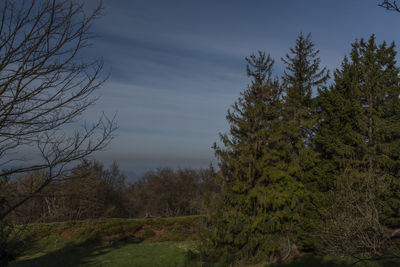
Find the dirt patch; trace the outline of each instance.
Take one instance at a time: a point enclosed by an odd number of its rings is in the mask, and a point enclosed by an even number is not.
[[[144,228],[141,228],[140,230],[134,233],[133,232],[133,237],[136,238],[142,238],[144,236],[144,232],[145,232]]]
[[[156,237],[156,231],[152,228],[148,226],[144,227],[143,227],[138,231],[133,234],[134,238],[135,239],[139,241],[143,241],[154,237],[155,235]]]
[[[197,239],[197,231],[196,222],[199,217],[180,217],[176,218],[137,219],[105,219],[64,222],[47,224],[31,225],[29,230],[31,239],[38,240],[53,235],[63,239],[90,240],[94,242],[99,242],[112,243],[120,241],[137,242],[139,243],[144,241],[149,242],[174,241],[184,241]]]
[[[165,229],[151,229],[154,231],[155,235],[154,234],[154,239],[161,239],[164,235],[165,237]]]
[[[66,230],[68,231],[63,231],[60,235],[61,238],[71,238],[75,236],[76,235],[76,231],[72,230]]]
[[[101,238],[102,242],[109,243],[107,244],[112,244],[118,242],[128,239],[128,236],[126,234],[120,233],[119,234],[115,234],[106,236],[104,236]]]

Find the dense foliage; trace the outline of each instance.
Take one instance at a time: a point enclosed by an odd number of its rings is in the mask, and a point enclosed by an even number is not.
[[[217,202],[208,214],[206,222],[208,226],[203,235],[203,253],[207,258],[227,264],[241,264],[245,262],[272,262],[294,257],[301,251],[378,259],[397,250],[396,238],[399,226],[400,106],[400,84],[399,69],[396,65],[394,45],[376,44],[374,35],[367,42],[363,39],[354,43],[349,57],[345,57],[341,69],[335,72],[333,84],[329,87],[325,86],[329,76],[328,71],[320,66],[320,60],[309,35],[299,34],[295,46],[283,60],[286,69],[281,79],[272,78],[273,59],[260,52],[247,58],[247,73],[252,82],[228,112],[227,119],[231,126],[229,133],[221,135],[222,146],[214,145],[221,171],[219,177],[222,190]]]
[[[400,155],[400,85],[399,68],[396,66],[394,44],[388,45],[384,42],[380,45],[376,44],[375,37],[371,36],[368,42],[362,39],[354,43],[349,58],[344,59],[341,69],[335,73],[335,85],[328,90],[321,91],[318,100],[321,113],[320,122],[315,140],[316,148],[320,153],[321,157],[320,167],[325,173],[326,184],[330,187],[329,202],[327,209],[327,231],[329,236],[335,238],[324,243],[324,248],[345,255],[359,253],[380,253],[385,249],[394,245],[391,241],[391,230],[399,227],[400,200],[398,193],[400,189],[399,171]],[[343,249],[346,245],[353,244],[352,249]]]
[[[297,193],[297,186],[285,184],[287,175],[285,163],[279,166],[282,156],[280,149],[285,145],[280,139],[280,126],[277,122],[282,106],[281,88],[277,80],[272,77],[273,59],[261,52],[257,55],[251,55],[247,60],[247,74],[253,81],[228,113],[227,118],[231,125],[230,135],[221,135],[221,140],[224,146],[220,147],[215,144],[216,155],[220,160],[220,175],[222,186],[222,193],[215,211],[210,216],[210,220],[213,227],[205,235],[205,243],[206,252],[215,260],[219,260],[226,263],[243,258],[261,258],[266,256],[266,252],[274,252],[280,244],[279,240],[271,240],[271,233],[279,229],[283,231],[290,231],[291,223],[297,215],[292,213],[297,207],[295,198],[293,204],[285,205],[292,201],[290,189]],[[272,216],[266,211],[270,209],[276,209],[278,216]],[[272,165],[276,165],[276,169],[268,169]]]

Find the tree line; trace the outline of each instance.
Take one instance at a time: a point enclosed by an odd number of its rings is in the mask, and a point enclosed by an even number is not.
[[[221,143],[213,145],[219,161],[221,193],[213,209],[209,211],[205,222],[208,227],[203,234],[203,253],[207,258],[227,265],[262,261],[275,262],[297,257],[302,252],[310,252],[354,257],[361,260],[400,256],[396,238],[400,230],[400,79],[394,43],[377,43],[374,34],[368,40],[362,39],[353,42],[350,54],[344,58],[340,68],[334,72],[331,81],[329,71],[321,66],[319,53],[309,35],[300,34],[294,46],[282,60],[286,67],[282,77],[273,76],[274,60],[264,52],[259,52],[247,58],[247,74],[252,81],[227,113],[230,131],[221,135]]]
[[[54,182],[30,199],[23,205],[14,210],[8,217],[9,222],[16,224],[23,224],[37,222],[48,222],[78,220],[98,218],[131,218],[164,217],[195,215],[200,214],[204,208],[203,197],[219,191],[219,187],[214,180],[209,169],[187,169],[173,170],[169,168],[160,168],[154,171],[149,171],[140,180],[128,183],[125,176],[120,170],[117,164],[113,163],[109,168],[105,168],[101,162],[84,160],[72,169],[70,173]],[[19,178],[3,182],[0,197],[4,202],[5,207],[12,206],[30,193],[35,187],[35,183],[39,183],[46,177],[40,172],[31,172]]]

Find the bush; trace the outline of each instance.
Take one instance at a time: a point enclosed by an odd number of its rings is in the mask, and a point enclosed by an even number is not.
[[[18,231],[10,225],[5,222],[6,221],[1,222],[0,220],[0,266],[7,266],[9,262],[15,259],[19,253],[20,252],[21,244],[19,237],[19,231]]]

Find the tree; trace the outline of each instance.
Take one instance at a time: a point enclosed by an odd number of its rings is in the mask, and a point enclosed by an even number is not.
[[[351,256],[361,255],[375,257],[384,251],[394,247],[391,241],[392,231],[400,226],[399,216],[400,212],[399,208],[400,200],[398,194],[400,187],[398,168],[400,161],[400,88],[399,68],[396,64],[396,53],[394,43],[388,45],[384,42],[380,45],[375,44],[375,37],[373,34],[367,42],[363,39],[354,43],[349,58],[345,57],[341,69],[335,72],[335,85],[328,90],[321,91],[320,100],[321,120],[315,140],[316,146],[321,156],[321,165],[325,166],[330,189],[327,193],[330,199],[330,204],[327,209],[322,236],[325,244],[325,248],[336,254]]]
[[[281,118],[282,100],[281,88],[278,80],[272,77],[273,60],[264,53],[260,52],[247,58],[247,75],[252,79],[250,84],[237,101],[228,112],[227,119],[231,126],[229,134],[220,135],[223,147],[214,145],[216,155],[219,159],[220,172],[219,177],[222,190],[216,209],[208,215],[208,229],[204,233],[203,253],[209,258],[227,263],[245,261],[258,261],[281,256],[282,244],[287,244],[286,240],[282,241],[278,231],[286,232],[293,220],[292,213],[297,207],[297,185],[286,178],[285,164],[281,160],[283,147],[281,131],[283,126]]]
[[[106,79],[102,73],[103,62],[99,60],[85,62],[81,56],[85,48],[89,46],[89,41],[93,36],[90,30],[91,23],[100,16],[102,7],[98,5],[92,12],[87,13],[83,4],[70,0],[11,1],[5,0],[0,2],[0,157],[3,177],[9,177],[32,171],[39,171],[45,173],[45,178],[36,184],[30,193],[18,202],[11,205],[5,204],[0,211],[0,221],[4,220],[6,216],[56,179],[67,169],[71,162],[84,158],[94,152],[105,148],[114,135],[115,123],[104,115],[93,125],[86,125],[80,130],[70,134],[83,112],[97,100],[92,93],[103,84]],[[35,156],[36,160],[29,160],[24,156],[24,152],[35,150]]]
[[[162,217],[185,216],[189,215],[200,214],[202,198],[207,194],[211,194],[218,191],[218,186],[210,177],[210,170],[206,169],[199,170],[185,169],[175,171],[168,168],[162,168],[155,171],[148,172],[139,180],[135,182],[130,186],[129,191],[132,204],[132,211],[131,216],[136,217]]]
[[[89,40],[93,37],[90,31],[91,24],[101,14],[101,4],[88,14],[83,5],[71,0],[5,1],[0,1],[0,165],[2,169],[1,176],[8,181],[17,175],[31,171],[42,171],[46,178],[37,182],[31,192],[18,202],[11,205],[1,196],[0,222],[1,226],[9,214],[47,186],[65,172],[71,162],[84,158],[94,152],[105,148],[114,135],[115,123],[104,115],[93,125],[86,125],[80,130],[68,135],[67,132],[72,132],[74,125],[81,117],[82,113],[97,100],[91,94],[103,84],[106,78],[101,76],[103,64],[101,60],[86,62],[81,58],[82,52],[89,44]],[[34,151],[34,159],[23,156],[28,151]],[[1,239],[0,249],[6,247]],[[10,254],[1,250],[0,255]]]
[[[288,54],[281,60],[286,64],[286,69],[283,76],[283,82],[285,98],[282,116],[285,124],[284,131],[281,135],[285,136],[286,148],[285,155],[281,160],[288,163],[287,172],[287,176],[294,181],[299,182],[304,187],[304,193],[308,199],[302,203],[304,215],[297,214],[303,218],[297,223],[301,223],[301,228],[296,227],[293,231],[300,231],[304,234],[299,235],[295,234],[297,243],[301,243],[302,249],[312,249],[313,245],[312,239],[309,235],[314,227],[316,223],[314,219],[318,218],[318,204],[321,200],[321,196],[317,193],[321,190],[321,181],[320,172],[318,166],[318,155],[314,150],[313,144],[318,117],[316,112],[313,95],[324,86],[329,77],[329,73],[326,68],[320,68],[319,50],[316,50],[314,44],[311,40],[311,34],[304,36],[301,32],[296,41],[295,47],[290,49],[290,54]]]
[[[317,118],[314,111],[312,94],[324,85],[329,78],[329,74],[326,68],[320,69],[320,65],[319,50],[315,50],[314,44],[311,40],[311,34],[304,36],[301,32],[296,41],[296,46],[290,49],[290,54],[287,54],[282,60],[286,66],[283,78],[285,98],[284,111],[284,118],[287,122],[287,138],[292,150],[289,160],[297,172],[301,172],[302,165],[307,158],[310,158],[310,152],[312,149],[312,143],[315,131],[316,121]],[[303,174],[301,173],[294,174],[300,179]]]

